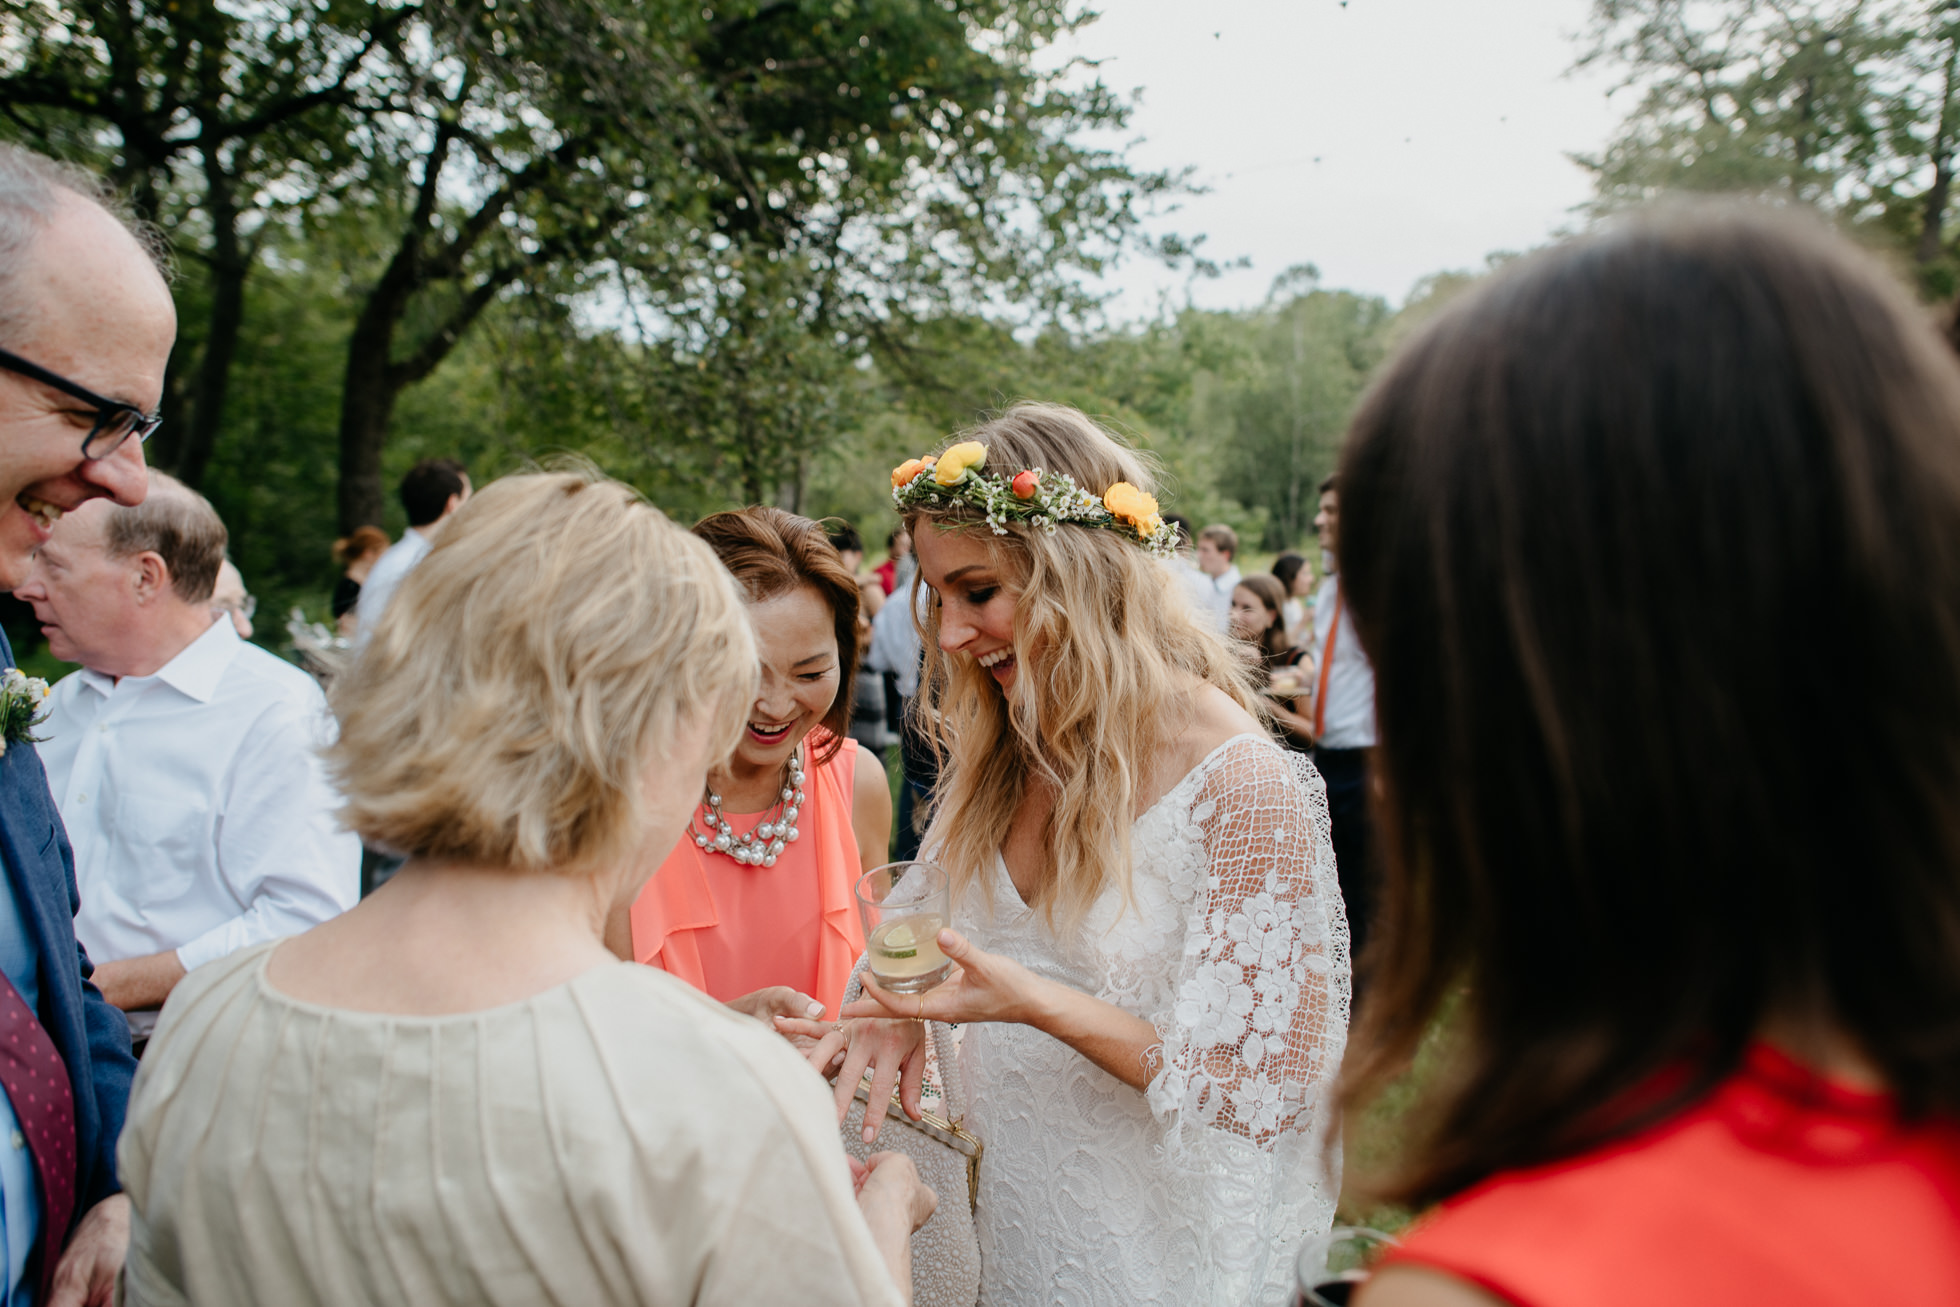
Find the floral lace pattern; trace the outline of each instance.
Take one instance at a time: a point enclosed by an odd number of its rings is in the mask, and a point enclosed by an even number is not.
[[[978,1024],[963,1029],[959,1060],[972,1104],[969,1121],[985,1145],[978,1208],[983,1304],[1261,1304],[1287,1301],[1292,1253],[1308,1234],[1329,1228],[1339,1187],[1338,1145],[1327,1140],[1329,1092],[1343,1052],[1349,1005],[1348,936],[1329,839],[1324,785],[1308,761],[1249,734],[1222,745],[1136,822],[1131,904],[1112,891],[1081,926],[1061,937],[1021,903],[1001,863],[991,887],[976,886],[956,914],[976,944],[1150,1020],[1163,1039],[1154,1080],[1141,1095],[1044,1033],[1020,1025]]]

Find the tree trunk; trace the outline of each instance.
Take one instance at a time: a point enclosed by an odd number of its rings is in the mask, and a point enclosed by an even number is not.
[[[340,460],[337,502],[340,532],[348,533],[361,525],[381,523],[384,503],[381,479],[381,459],[392,410],[401,388],[391,373],[389,354],[403,304],[385,304],[379,286],[364,306],[350,341],[344,378],[339,432]]]
[[[251,262],[238,233],[239,213],[233,192],[233,182],[214,150],[206,149],[204,163],[207,182],[207,211],[212,221],[211,300],[201,361],[192,384],[187,422],[174,449],[175,475],[194,488],[201,486],[224,416],[230,371],[235,359],[242,325],[245,286]]]
[[[1947,43],[1947,57],[1944,71],[1941,113],[1931,154],[1935,169],[1934,179],[1923,200],[1920,232],[1915,251],[1915,259],[1922,268],[1934,263],[1941,257],[1945,213],[1951,188],[1955,125],[1955,73],[1960,70],[1960,34],[1950,34]]]

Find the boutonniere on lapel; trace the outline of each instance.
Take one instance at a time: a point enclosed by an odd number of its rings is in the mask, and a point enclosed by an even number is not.
[[[46,720],[49,710],[45,702],[51,691],[49,684],[40,678],[27,676],[17,668],[8,668],[0,679],[0,755],[4,755],[7,746],[17,743],[39,743],[45,738],[33,735],[31,730]]]

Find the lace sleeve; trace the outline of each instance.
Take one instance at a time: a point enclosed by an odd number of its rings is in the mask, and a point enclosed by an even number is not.
[[[1281,1135],[1313,1129],[1319,1122],[1318,1100],[1338,1068],[1344,1045],[1349,1003],[1348,933],[1333,864],[1324,787],[1307,759],[1249,740],[1219,758],[1194,797],[1192,820],[1204,836],[1207,889],[1189,924],[1174,1008],[1157,1026],[1164,1036],[1163,1069],[1150,1091],[1154,1111],[1206,1129],[1230,1132],[1269,1152]]]
[[[1152,1018],[1163,1039],[1161,1070],[1147,1092],[1152,1111],[1166,1130],[1166,1163],[1199,1191],[1212,1225],[1199,1271],[1214,1301],[1279,1300],[1298,1240],[1329,1225],[1339,1193],[1339,1142],[1329,1131],[1330,1093],[1344,1050],[1350,1001],[1348,928],[1334,865],[1324,784],[1308,759],[1256,739],[1232,743],[1214,762],[1192,801],[1191,824],[1202,835],[1205,887],[1188,923],[1171,1009]]]

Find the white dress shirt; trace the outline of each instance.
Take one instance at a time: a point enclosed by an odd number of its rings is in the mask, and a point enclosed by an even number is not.
[[[361,588],[356,607],[357,623],[355,642],[357,649],[370,638],[397,586],[428,554],[433,546],[420,530],[412,527],[376,561]]]
[[[922,648],[918,628],[925,620],[929,603],[927,587],[922,584],[914,586],[909,582],[902,588],[896,590],[873,620],[871,642],[865,665],[875,672],[893,672],[902,699],[911,699],[918,691]]]
[[[1214,578],[1193,565],[1183,576],[1198,610],[1208,615],[1214,628],[1222,633],[1230,633],[1230,611],[1233,593],[1243,576],[1234,563],[1221,575]]]
[[[74,931],[97,963],[174,950],[187,971],[252,944],[301,932],[353,906],[359,895],[360,843],[335,817],[339,803],[317,751],[332,735],[323,694],[308,674],[238,637],[228,615],[223,616],[153,676],[114,678],[84,668],[55,685],[38,750],[73,846],[81,904]]]
[[[1373,669],[1360,645],[1347,608],[1342,603],[1332,663],[1327,673],[1326,708],[1319,745],[1329,749],[1369,748],[1376,744]],[[1338,575],[1328,575],[1317,589],[1314,605],[1314,641],[1312,649],[1317,664],[1325,658],[1338,590]]]

